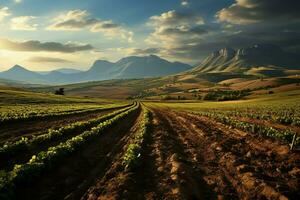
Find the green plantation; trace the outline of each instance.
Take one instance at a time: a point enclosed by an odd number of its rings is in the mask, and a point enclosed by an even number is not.
[[[27,163],[21,164],[16,164],[13,169],[13,170],[6,173],[2,172],[1,176],[0,189],[0,196],[4,199],[8,199],[12,198],[15,189],[19,187],[23,184],[27,184],[35,179],[43,172],[49,170],[60,162],[64,157],[68,156],[80,148],[84,147],[84,145],[99,135],[104,133],[105,131],[116,123],[125,118],[131,113],[139,109],[140,105],[135,104],[127,109],[125,109],[120,112],[109,115],[104,117],[101,123],[99,120],[97,123],[98,125],[94,127],[89,131],[85,131],[82,133],[69,139],[64,142],[62,142],[56,146],[51,146],[48,150],[39,152],[37,155],[32,155],[32,157]],[[24,144],[29,144],[26,139]]]

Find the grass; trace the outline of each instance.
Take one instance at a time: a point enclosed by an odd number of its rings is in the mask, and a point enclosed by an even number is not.
[[[197,101],[183,101],[161,102],[147,102],[156,106],[164,107],[168,107],[173,109],[186,110],[192,110],[194,111],[206,109],[227,109],[242,108],[253,107],[251,108],[260,107],[280,107],[284,104],[286,107],[295,108],[299,107],[300,97],[300,90],[293,90],[295,91],[281,92],[283,93],[274,94],[262,95],[257,98],[243,100],[231,101],[219,102]]]
[[[44,93],[32,92],[23,90],[19,90],[8,88],[2,88],[4,87],[0,88],[0,105],[5,105],[26,104],[36,104],[45,103],[50,104],[81,103],[95,103],[99,104],[116,103],[120,101],[95,98],[91,98],[66,96],[62,96],[56,95],[49,93]]]

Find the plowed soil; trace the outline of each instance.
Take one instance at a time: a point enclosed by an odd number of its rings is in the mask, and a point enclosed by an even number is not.
[[[299,199],[300,169],[299,170],[300,158],[299,154],[290,151],[288,146],[276,141],[249,134],[226,126],[210,119],[183,112],[178,112],[167,109],[150,108],[153,114],[153,125],[151,136],[148,140],[141,157],[140,165],[135,169],[128,171],[122,167],[120,158],[118,157],[104,178],[98,180],[87,192],[82,198],[92,200],[101,199],[105,200],[112,199],[185,199],[189,200],[200,199],[270,199]]]
[[[123,165],[123,157],[129,144],[133,141],[134,135],[139,131],[143,114],[140,109],[84,147],[76,153],[70,156],[47,174],[43,174],[40,179],[17,190],[17,199],[28,199],[33,200],[37,199],[50,200],[54,199],[110,200],[114,199],[127,200],[198,200],[225,199],[232,200],[236,199],[247,200],[257,199],[266,200],[273,200],[300,199],[300,154],[289,150],[289,146],[276,140],[264,138],[258,135],[248,133],[226,126],[211,119],[186,112],[172,110],[167,108],[147,107],[152,112],[152,127],[140,154],[139,163],[135,168],[126,169]]]

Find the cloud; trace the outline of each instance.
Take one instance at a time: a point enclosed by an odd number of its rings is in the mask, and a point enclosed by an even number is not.
[[[23,0],[14,0],[15,4],[16,2],[17,4],[22,3]]]
[[[167,46],[174,45],[181,42],[188,43],[193,42],[197,39],[201,38],[204,34],[208,33],[207,27],[205,27],[203,18],[201,16],[191,13],[181,13],[173,10],[161,14],[157,16],[152,16],[147,24],[154,28],[154,32],[147,39],[148,42],[154,44],[163,44]]]
[[[93,26],[91,27],[91,31],[94,32],[99,32],[103,33],[106,37],[111,38],[113,38],[119,36],[123,39],[128,41],[129,42],[133,42],[133,39],[134,33],[125,29],[120,26],[122,25],[117,24],[110,20],[111,21],[103,21],[99,22]]]
[[[90,50],[94,49],[93,46],[89,45],[89,44],[67,43],[64,44],[56,42],[42,42],[34,40],[26,41],[13,41],[6,39],[0,39],[0,49],[15,51],[29,51],[34,52],[38,51],[53,52],[72,53],[82,51]]]
[[[71,10],[64,14],[62,14],[57,17],[53,20],[55,22],[54,23],[46,28],[49,30],[66,30],[70,31],[81,30],[84,28],[97,24],[99,21],[98,19],[92,18],[88,18],[89,14],[86,10]]]
[[[14,30],[21,30],[32,31],[36,30],[38,25],[37,24],[33,24],[32,21],[32,20],[36,18],[37,17],[29,16],[19,16],[21,17],[16,17],[11,19],[11,29]]]
[[[237,0],[234,4],[217,12],[216,17],[223,27],[223,35],[220,36],[218,43],[226,42],[227,46],[231,46],[237,48],[252,45],[259,43],[268,43],[278,45],[287,50],[291,50],[294,52],[299,52],[300,48],[299,42],[300,26],[300,1],[288,0],[284,1],[280,0]]]
[[[58,58],[48,57],[42,57],[36,56],[38,57],[32,57],[26,60],[30,62],[43,63],[71,63],[73,62],[65,59]]]
[[[181,13],[184,11],[177,11],[173,10],[150,17],[147,25],[153,28],[153,31],[146,40],[151,48],[155,48],[159,49],[158,54],[169,59],[182,59],[183,61],[196,63],[212,52],[224,47],[241,48],[246,46],[250,46],[261,43],[267,43],[281,46],[283,49],[295,52],[300,51],[300,43],[299,39],[300,27],[300,1],[289,0],[285,1],[277,0],[237,0],[234,4],[221,10],[215,14],[217,21],[215,22],[206,23],[200,15],[196,13]]]
[[[204,19],[199,15],[195,13],[183,13],[173,10],[151,17],[150,18],[147,25],[155,29],[146,40],[152,47],[154,49],[160,49],[157,53],[165,57],[173,57],[174,59],[177,50],[183,47],[188,47],[194,45],[213,32],[215,29],[205,24]],[[181,57],[189,57],[186,55],[181,55]]]
[[[4,18],[11,15],[10,11],[9,13],[9,8],[7,7],[0,7],[0,22],[3,21]]]
[[[122,38],[128,40],[128,42],[132,42],[133,40],[133,32],[129,31],[124,28],[119,24],[116,23],[111,20],[106,20],[106,21],[95,18],[91,18],[89,13],[85,10],[72,10],[60,15],[54,19],[54,23],[47,27],[47,30],[53,30],[60,31],[58,30],[71,31],[77,31],[82,30],[87,28],[88,29],[92,32],[99,32],[103,33],[106,37],[112,38],[120,36]]]
[[[223,9],[216,14],[216,16],[220,22],[226,22],[234,24],[238,24],[242,25],[263,22],[273,22],[278,23],[278,21],[283,21],[290,20],[294,21],[296,20],[300,21],[300,1],[294,0],[284,0],[286,1],[278,0],[236,0],[236,2],[227,8]]]
[[[184,6],[189,6],[189,2],[186,0],[182,0],[181,5]]]
[[[179,24],[182,25],[188,25],[192,23],[195,24],[199,25],[204,24],[204,21],[202,17],[196,14],[192,13],[181,13],[174,10],[172,10],[167,12],[160,14],[162,15],[158,15],[150,17],[150,22],[149,20],[148,25],[153,26],[174,26]]]

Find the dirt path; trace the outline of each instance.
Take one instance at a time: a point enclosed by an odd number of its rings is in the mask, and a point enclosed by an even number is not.
[[[181,139],[181,134],[187,131],[184,127],[180,127],[182,130],[174,129],[173,123],[169,116],[160,110],[153,109],[153,125],[152,134],[147,141],[147,146],[145,146],[140,163],[141,165],[131,171],[125,171],[122,167],[117,164],[113,166],[104,179],[103,179],[85,195],[82,199],[96,200],[103,199],[154,199],[211,199],[209,195],[209,189],[201,177],[201,173],[193,163],[191,158],[185,150],[185,145]]]
[[[114,111],[120,109],[120,107],[116,108],[112,108],[96,111],[84,113],[67,115],[68,116],[58,116],[51,119],[33,120],[34,121],[21,122],[16,125],[17,124],[9,124],[2,126],[1,125],[0,136],[0,144],[2,144],[8,141],[18,140],[22,137],[26,136],[31,137],[29,136],[43,134],[47,129],[51,128],[55,129],[66,125],[72,123],[80,121],[86,121],[90,119],[99,117],[100,116]]]
[[[17,199],[28,199],[32,200],[37,199],[41,199],[45,200],[49,199],[79,199],[93,183],[98,178],[103,176],[113,160],[118,153],[123,151],[123,146],[127,143],[128,139],[132,133],[131,129],[138,121],[138,117],[140,113],[140,109],[127,117],[125,122],[121,122],[93,141],[75,154],[69,157],[59,164],[59,166],[41,177],[38,181],[31,185],[25,186],[17,189]]]
[[[134,135],[137,134],[140,128],[140,123],[142,119],[143,115],[143,113],[141,113],[137,120],[137,124],[136,122],[132,127],[130,131],[130,137],[127,137],[125,142],[124,143],[122,150],[117,153],[113,159],[111,163],[107,168],[107,170],[104,175],[104,176],[98,178],[94,185],[90,187],[82,197],[81,199],[98,199],[96,198],[104,199],[109,198],[107,199],[118,198],[116,197],[122,195],[122,190],[118,187],[121,186],[128,177],[128,173],[126,172],[124,167],[122,163],[124,154],[126,151],[128,147],[128,145],[132,143],[134,138]]]

